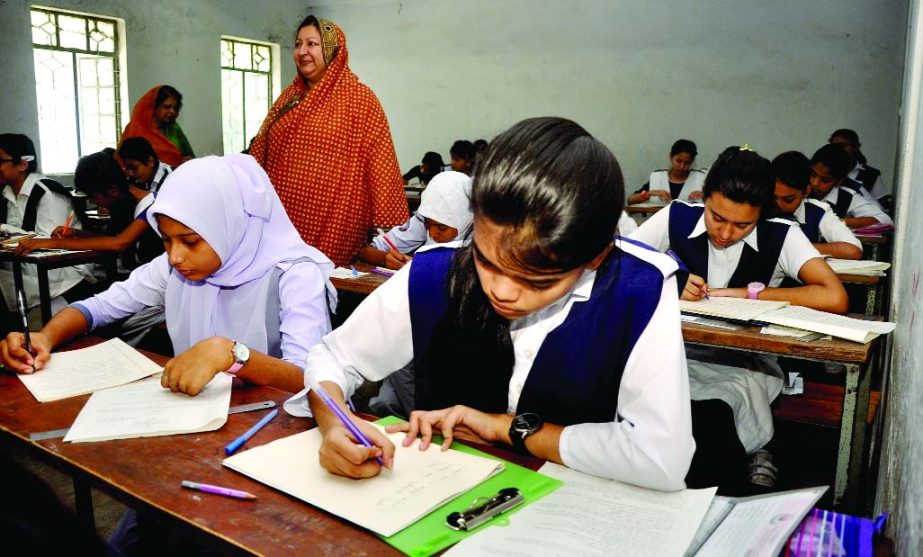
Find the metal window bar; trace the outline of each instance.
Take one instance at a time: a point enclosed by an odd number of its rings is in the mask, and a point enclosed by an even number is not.
[[[231,39],[223,38],[220,40],[229,47],[231,64],[226,66],[223,62],[220,69],[247,74],[254,74],[266,76],[267,110],[271,107],[273,98],[272,93],[272,50],[268,45],[253,43]],[[242,119],[244,132],[241,141],[240,149],[246,148],[248,135],[246,127],[247,117],[247,104],[245,100],[247,96],[247,79],[241,79],[241,101]],[[237,67],[237,48],[245,48],[250,51],[249,62],[250,68]],[[268,70],[253,69],[260,65],[258,60],[264,57],[257,52],[259,47],[266,48],[267,54]]]

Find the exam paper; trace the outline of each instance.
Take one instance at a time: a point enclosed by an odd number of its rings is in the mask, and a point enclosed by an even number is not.
[[[367,274],[369,274],[365,272],[355,271],[351,269],[343,267],[338,267],[331,271],[330,278],[347,279],[353,279],[358,278]]]
[[[577,555],[590,557],[633,556],[645,557],[682,556],[693,538],[716,492],[716,488],[670,492],[660,492],[587,475],[553,463],[546,463],[538,472],[564,481],[564,486],[510,517],[510,524],[505,527],[488,527],[450,549],[445,555],[454,557],[507,556],[529,556],[533,555],[571,557]]]
[[[196,397],[162,388],[159,378],[153,378],[97,392],[92,395],[65,436],[64,442],[88,442],[118,439],[182,434],[215,430],[223,426],[227,419],[231,395],[232,378],[229,374],[218,373]]]
[[[129,383],[161,371],[162,367],[116,337],[106,342],[78,350],[54,353],[44,368],[33,374],[17,374],[26,387],[40,403],[67,398]]]
[[[403,529],[445,502],[470,489],[503,469],[503,463],[490,459],[453,450],[442,452],[439,445],[434,444],[420,452],[417,441],[409,447],[402,446],[404,433],[386,434],[396,447],[394,468],[369,479],[355,480],[334,475],[321,467],[317,457],[322,439],[319,429],[315,428],[231,456],[222,462],[225,466],[388,538]]]
[[[868,342],[879,335],[891,333],[897,325],[893,322],[862,320],[816,310],[800,306],[789,306],[761,315],[759,319],[773,324],[810,330],[840,338],[862,343]]]
[[[785,301],[774,301],[756,300],[728,297],[712,297],[696,301],[680,300],[680,311],[684,312],[745,321],[762,320],[762,314],[790,305]]]

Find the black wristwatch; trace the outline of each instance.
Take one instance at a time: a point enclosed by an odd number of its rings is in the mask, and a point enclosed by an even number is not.
[[[543,425],[543,421],[539,415],[534,413],[524,413],[514,417],[509,430],[509,436],[511,440],[512,447],[518,451],[529,454],[525,444],[525,439],[529,436],[540,430]]]

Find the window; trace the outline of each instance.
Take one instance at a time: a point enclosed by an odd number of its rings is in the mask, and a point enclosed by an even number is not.
[[[273,45],[229,38],[221,38],[222,101],[223,143],[225,154],[239,152],[247,148],[251,139],[256,135],[273,101],[272,87]]]
[[[117,145],[121,130],[121,110],[118,21],[101,17],[64,12],[42,8],[32,8],[31,13],[32,34],[40,137],[41,168],[47,173],[72,173],[79,157]]]

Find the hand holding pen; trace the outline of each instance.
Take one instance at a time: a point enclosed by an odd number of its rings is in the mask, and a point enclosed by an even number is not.
[[[381,236],[390,247],[392,249],[386,253],[385,260],[385,267],[396,270],[401,268],[412,259],[412,257],[402,253],[398,250],[392,241],[385,235]]]
[[[22,331],[10,333],[0,344],[0,359],[5,367],[18,373],[31,373],[42,368],[44,364],[50,357],[50,343],[48,337],[42,333],[30,333],[26,316],[26,311],[25,297],[18,291],[17,296],[17,304],[21,321]]]

